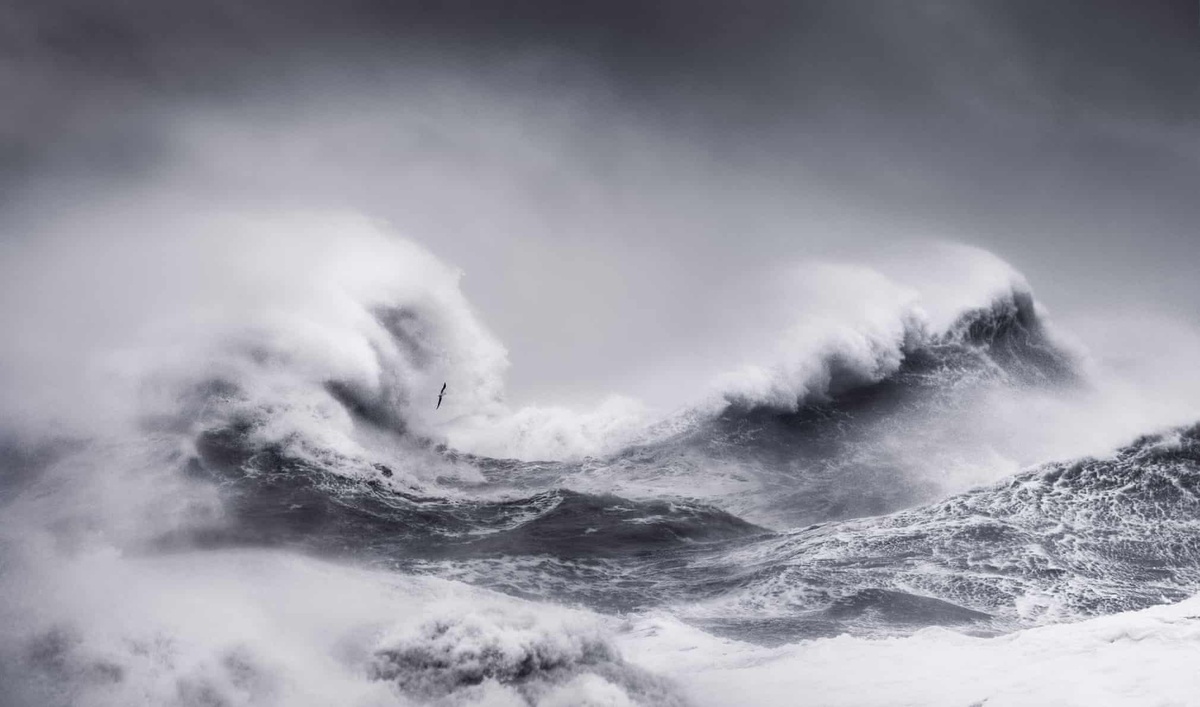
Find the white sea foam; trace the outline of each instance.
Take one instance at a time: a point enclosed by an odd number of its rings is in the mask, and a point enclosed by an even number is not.
[[[101,202],[47,221],[38,231],[4,242],[1,323],[13,344],[0,353],[0,374],[9,393],[0,409],[5,429],[91,433],[127,429],[151,416],[178,415],[181,396],[214,379],[236,384],[237,392],[213,410],[213,395],[185,413],[234,414],[257,419],[259,435],[350,456],[367,458],[382,442],[374,427],[402,429],[470,452],[523,459],[557,459],[606,454],[669,428],[673,417],[629,397],[612,395],[590,409],[540,405],[516,408],[505,403],[506,349],[480,320],[460,289],[460,272],[384,226],[353,214],[216,209],[163,194],[136,192],[137,209],[120,200]],[[946,330],[961,314],[1028,288],[1019,274],[993,255],[963,246],[931,246],[919,269],[912,258],[882,258],[870,266],[814,263],[781,269],[761,290],[761,299],[735,331],[714,333],[730,356],[714,381],[698,378],[686,410],[716,410],[724,401],[788,409],[842,386],[879,380],[898,369],[906,343]],[[999,396],[981,426],[1012,466],[1062,454],[1104,451],[1149,428],[1178,423],[1200,394],[1153,379],[1114,376],[1102,359],[1092,359],[1093,396]],[[1017,437],[1035,450],[1014,460],[1002,440]],[[442,409],[433,409],[442,382],[450,384]],[[666,365],[647,351],[646,370]],[[355,420],[347,405],[377,424]],[[1027,426],[1029,404],[1040,424]]]
[[[607,620],[583,612],[529,603],[442,580],[412,578],[333,565],[277,552],[206,552],[147,558],[123,557],[113,550],[83,553],[65,562],[21,566],[21,576],[6,575],[0,585],[5,634],[0,646],[5,705],[24,707],[68,704],[81,707],[128,705],[385,705],[660,705],[682,704],[676,685],[624,661],[615,647]],[[36,583],[41,591],[36,595],[11,591],[17,583]]]
[[[897,639],[830,638],[768,648],[715,637],[660,614],[619,620],[506,597],[443,580],[414,578],[335,565],[275,552],[210,552],[137,559],[109,551],[80,554],[71,561],[7,574],[0,586],[10,591],[15,583],[39,583],[40,595],[4,593],[3,678],[9,705],[326,705],[593,705],[793,705],[798,701],[826,705],[1076,705],[1092,707],[1188,704],[1200,686],[1194,666],[1200,635],[1200,600],[983,639],[935,628]]]
[[[972,637],[940,628],[928,628],[910,637],[886,639],[835,638],[814,640],[776,648],[765,648],[714,637],[664,615],[637,621],[619,643],[628,658],[677,679],[697,706],[757,705],[763,707],[811,704],[860,707],[909,705],[927,707],[1027,707],[1031,705],[1059,705],[1063,707],[1137,707],[1193,704],[1200,691],[1200,674],[1194,669],[1200,638],[1200,597],[1177,604],[1093,619],[1084,622],[1037,628],[993,638]]]
[[[513,410],[502,402],[507,352],[476,316],[459,289],[460,273],[418,246],[361,217],[339,213],[275,213],[187,211],[185,204],[141,203],[136,231],[132,215],[114,206],[104,217],[74,218],[53,225],[50,236],[21,246],[10,241],[4,267],[5,302],[25,304],[3,308],[3,324],[19,346],[6,347],[1,369],[9,395],[2,410],[6,427],[44,432],[52,426],[78,436],[127,429],[154,415],[179,415],[181,400],[211,380],[237,388],[184,413],[252,417],[260,438],[297,441],[350,456],[364,456],[364,425],[346,409],[353,406],[378,426],[448,441],[467,450],[516,457],[559,457],[598,452],[620,431],[640,428],[639,404],[615,397],[589,412],[539,406]],[[443,381],[450,385],[440,410],[434,404]]]

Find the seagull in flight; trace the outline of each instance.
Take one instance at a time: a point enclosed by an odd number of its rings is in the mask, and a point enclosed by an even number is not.
[[[446,383],[444,382],[440,392],[438,396],[437,407],[434,409],[440,409],[440,406],[447,387]]]

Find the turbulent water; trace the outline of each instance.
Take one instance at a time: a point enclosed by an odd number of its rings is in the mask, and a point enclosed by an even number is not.
[[[980,433],[995,402],[1068,398],[1089,386],[1081,360],[1054,338],[1027,289],[1018,285],[966,306],[941,328],[906,314],[887,333],[824,349],[799,375],[780,375],[788,395],[753,396],[745,386],[630,433],[617,427],[606,450],[549,461],[484,456],[431,424],[425,401],[448,361],[485,381],[488,341],[452,351],[466,326],[453,290],[386,305],[369,300],[351,321],[366,328],[373,374],[366,379],[336,358],[298,353],[287,337],[240,334],[223,340],[203,367],[158,371],[156,387],[170,379],[169,405],[144,406],[120,432],[37,435],[13,431],[4,441],[2,582],[6,626],[0,675],[10,704],[415,704],[610,705],[731,704],[737,691],[707,691],[710,670],[753,683],[759,666],[837,654],[850,684],[856,657],[897,644],[938,657],[961,641],[1003,641],[1035,629],[1183,601],[1200,589],[1200,425],[1153,432],[1101,457],[1042,463],[1010,475],[957,473],[1002,445],[1021,448],[1020,436]],[[811,674],[811,704],[895,704],[957,704],[966,687],[952,685],[938,693],[845,690]],[[1183,614],[1170,619],[1183,636],[1144,629],[1159,640],[1195,645],[1196,622]],[[1021,704],[1021,688],[985,682],[987,704]],[[1026,665],[1025,642],[968,644]],[[761,703],[796,704],[788,687],[764,694]]]
[[[993,485],[927,504],[939,490],[880,443],[888,434],[906,434],[909,421],[952,410],[981,385],[1071,386],[1070,359],[1047,342],[1026,296],[964,315],[951,332],[910,346],[896,372],[871,383],[834,368],[827,394],[787,412],[733,405],[672,435],[581,463],[520,462],[431,450],[448,464],[468,465],[480,475],[448,497],[422,496],[393,487],[390,468],[377,463],[364,478],[347,478],[337,467],[294,458],[277,446],[255,446],[248,428],[234,426],[203,432],[187,465],[189,473],[218,483],[235,518],[228,525],[200,535],[206,544],[287,543],[329,555],[350,554],[382,566],[461,580],[525,597],[576,603],[602,611],[641,611],[661,607],[728,635],[754,641],[781,641],[845,633],[900,633],[931,625],[957,625],[988,633],[1037,622],[1138,608],[1186,597],[1200,582],[1200,427],[1139,440],[1110,459],[1047,465]],[[687,481],[713,474],[733,476],[734,489],[697,498]],[[599,478],[641,489],[637,497],[595,492]]]

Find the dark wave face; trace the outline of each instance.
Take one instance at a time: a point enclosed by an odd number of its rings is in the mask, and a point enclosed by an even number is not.
[[[241,432],[229,429],[204,434],[197,445],[200,455],[190,462],[191,473],[216,480],[224,489],[235,521],[232,525],[203,533],[196,539],[208,543],[286,543],[323,551],[353,548],[355,552],[392,557],[459,557],[553,555],[567,558],[636,556],[655,553],[664,548],[759,535],[766,531],[707,504],[660,500],[634,501],[610,495],[590,495],[556,487],[525,497],[496,499],[478,495],[452,498],[423,497],[387,489],[379,480],[353,481],[314,464],[286,456],[279,448],[247,449]],[[378,464],[379,478],[389,479],[392,470]]]
[[[799,401],[796,410],[781,411],[765,406],[729,405],[718,415],[677,436],[623,452],[607,462],[621,471],[666,470],[681,481],[711,474],[713,469],[734,469],[749,480],[739,498],[725,495],[722,503],[774,527],[789,527],[890,512],[944,495],[938,477],[929,472],[942,461],[939,456],[956,445],[946,439],[959,429],[945,421],[968,412],[979,396],[997,387],[1070,386],[1078,381],[1070,357],[1050,341],[1029,294],[1015,291],[1010,297],[998,299],[991,307],[964,314],[947,333],[907,343],[898,370],[879,381],[863,381],[859,372],[831,365],[828,395]]]

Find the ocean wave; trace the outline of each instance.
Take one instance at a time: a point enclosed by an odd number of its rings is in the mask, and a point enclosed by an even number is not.
[[[249,704],[685,704],[685,691],[622,656],[615,628],[659,611],[716,635],[772,645],[830,636],[896,637],[943,626],[974,634],[997,634],[1183,599],[1200,588],[1198,427],[1141,439],[1111,455],[1047,464],[1032,411],[1054,409],[1062,421],[1091,384],[1078,354],[1056,334],[1020,277],[990,257],[962,277],[981,284],[966,295],[952,286],[927,294],[866,267],[805,269],[805,285],[834,291],[808,310],[768,321],[764,339],[748,342],[750,363],[697,393],[679,415],[662,416],[619,396],[591,411],[507,405],[504,398],[505,349],[479,320],[459,286],[459,273],[425,250],[362,219],[313,213],[304,217],[207,216],[182,240],[156,244],[134,236],[107,245],[134,265],[94,274],[122,301],[92,301],[67,271],[48,278],[63,296],[31,312],[5,312],[25,347],[5,353],[0,461],[0,614],[13,630],[0,641],[0,678],[13,684],[16,704]],[[63,243],[50,243],[41,259],[79,261]],[[87,320],[114,321],[98,338]],[[447,381],[452,385],[439,411],[433,401]]]
[[[751,617],[766,625],[769,618],[820,628],[848,599],[857,604],[864,587],[930,598],[975,613],[976,629],[984,632],[1132,610],[1186,598],[1200,589],[1200,437],[1200,428],[1192,427],[1140,439],[1110,457],[1052,464],[916,509],[876,518],[824,524],[731,550],[716,563],[740,568],[727,593],[715,595],[709,605],[681,609],[695,618]],[[923,623],[889,619],[886,611],[876,611],[859,623],[860,629],[892,631]]]
[[[645,543],[646,552],[595,553],[571,545],[580,523],[563,532],[565,543],[529,544],[518,551],[501,543],[484,553],[430,557],[399,564],[410,571],[449,577],[527,597],[576,601],[601,611],[664,611],[716,633],[767,645],[845,633],[868,636],[904,635],[936,624],[987,636],[1032,626],[1132,610],[1183,599],[1200,590],[1200,548],[1195,540],[1200,509],[1200,431],[1194,427],[1141,439],[1110,457],[1051,464],[928,505],[887,515],[826,523],[781,533],[739,531],[700,542]]]
[[[288,455],[283,447],[260,448],[249,442],[241,429],[226,429],[205,433],[197,443],[199,455],[187,461],[190,476],[212,480],[220,488],[228,514],[224,525],[166,537],[160,542],[220,544],[270,543],[294,545],[323,550],[354,546],[358,557],[374,555],[395,559],[413,557],[548,554],[565,557],[611,556],[644,553],[675,545],[743,537],[767,532],[712,506],[680,500],[630,500],[611,495],[593,495],[556,487],[522,496],[511,487],[478,485],[446,487],[447,496],[416,495],[385,465],[375,464],[367,478],[354,478],[338,467]],[[451,464],[442,457],[438,462],[450,469]]]

